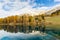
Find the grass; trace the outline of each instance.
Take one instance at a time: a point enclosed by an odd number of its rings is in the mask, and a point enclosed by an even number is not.
[[[53,35],[55,35],[57,37],[60,38],[60,15],[59,16],[47,17],[45,18],[46,19],[46,22],[50,23],[50,24],[46,25],[46,28],[47,30],[50,30],[50,31],[46,31],[49,33],[51,31],[52,33],[54,33]],[[57,35],[57,36],[56,35]]]
[[[49,17],[44,18],[47,19],[45,20],[51,23],[52,24],[49,24],[45,27],[57,30],[60,30],[60,14],[59,16]]]

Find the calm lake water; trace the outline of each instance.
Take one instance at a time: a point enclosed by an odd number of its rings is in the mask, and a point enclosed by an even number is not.
[[[54,33],[53,32],[48,30],[46,33],[46,30],[43,34],[43,31],[42,31],[37,28],[33,30],[30,26],[29,29],[25,28],[21,28],[21,26],[19,29],[19,26],[14,27],[10,26],[9,27],[7,26],[0,26],[0,30],[1,28],[0,33],[0,40],[60,40],[60,39],[54,36],[53,37]]]

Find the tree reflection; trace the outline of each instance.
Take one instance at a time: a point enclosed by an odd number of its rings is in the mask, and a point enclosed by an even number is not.
[[[0,25],[0,29],[4,29],[2,30],[13,33],[21,32],[24,33],[32,33],[33,30],[36,31],[41,31],[41,26],[37,26],[33,29],[33,27],[31,26],[25,27],[27,26],[19,25],[13,25],[15,26],[7,25],[2,25],[1,27]]]
[[[35,31],[40,31],[44,32],[45,30],[45,20],[44,15],[38,15],[32,16],[28,14],[24,14],[20,16],[17,15],[13,16],[9,16],[5,18],[0,18],[0,23],[1,29],[3,29],[8,32],[12,32],[13,34],[13,32],[17,33],[17,32],[30,33],[34,30]]]

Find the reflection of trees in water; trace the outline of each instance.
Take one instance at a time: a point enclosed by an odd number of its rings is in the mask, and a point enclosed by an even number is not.
[[[25,32],[32,32],[32,30],[39,31],[42,29],[43,30],[43,28],[42,28],[41,23],[43,26],[45,23],[44,23],[45,21],[44,15],[35,15],[35,16],[32,16],[28,14],[25,14],[21,16],[16,15],[16,16],[10,16],[5,18],[0,18],[0,25],[4,25],[2,26],[2,29],[6,30],[8,32],[9,30],[10,32],[24,32],[25,33]],[[43,22],[43,24],[42,23]],[[43,21],[44,21],[44,22]]]
[[[0,25],[0,29],[2,29],[8,32],[15,33],[19,32],[24,33],[32,33],[33,29],[35,31],[39,31],[44,33],[45,32],[54,36],[59,35],[60,35],[60,31],[52,29],[46,29],[45,26],[38,26],[32,27],[31,25],[29,26],[17,25],[13,26],[7,25],[2,25],[1,27]]]
[[[11,32],[12,33],[15,32],[16,34],[17,32],[30,33],[34,30],[34,31],[42,31],[43,32],[42,30],[43,30],[41,26],[32,27],[32,26],[15,25],[15,26],[10,26],[10,25],[2,25],[2,26],[0,26],[2,30],[2,29],[8,32]],[[42,29],[42,30],[41,30]]]

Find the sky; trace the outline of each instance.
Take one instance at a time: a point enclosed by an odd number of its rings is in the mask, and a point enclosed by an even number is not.
[[[32,15],[36,15],[40,13],[40,14],[46,12],[44,11],[49,10],[53,8],[53,7],[60,6],[60,0],[0,0],[0,18],[9,16],[14,15],[19,15],[27,13]]]

